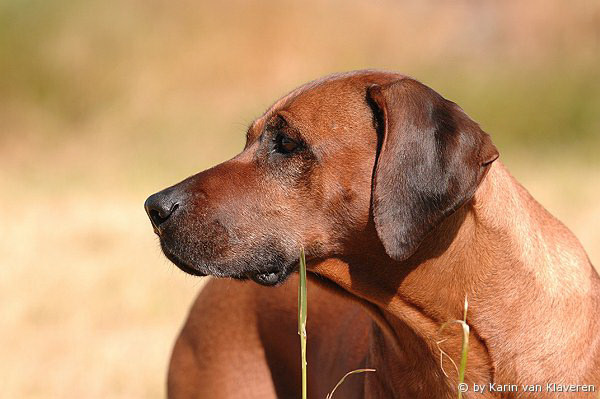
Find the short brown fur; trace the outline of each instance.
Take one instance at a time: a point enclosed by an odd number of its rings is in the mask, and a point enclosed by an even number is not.
[[[524,393],[521,384],[592,384],[600,391],[600,279],[576,237],[532,198],[497,159],[497,152],[488,136],[456,106],[422,84],[398,74],[374,71],[360,71],[328,77],[305,85],[277,102],[249,128],[247,146],[238,157],[190,178],[168,190],[168,203],[180,206],[176,214],[153,220],[166,254],[187,272],[279,283],[292,272],[300,247],[306,248],[309,265],[309,397],[322,398],[345,372],[365,366],[378,371],[351,377],[338,396],[346,398],[456,398],[457,372],[446,356],[440,364],[440,348],[458,363],[461,340],[460,328],[439,329],[445,321],[462,318],[463,302],[468,297],[471,334],[466,380],[467,384],[517,384],[519,392],[465,393],[465,398],[595,398],[599,393]],[[175,346],[169,371],[168,392],[170,398],[295,398],[299,396],[299,361],[296,330],[296,276],[275,288],[220,279],[210,280],[197,300]],[[304,148],[285,158],[264,150],[277,133],[269,133],[275,117],[284,118],[284,133]],[[263,259],[267,266],[247,259]]]

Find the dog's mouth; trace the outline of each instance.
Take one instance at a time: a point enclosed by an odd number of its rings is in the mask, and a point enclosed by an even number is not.
[[[196,267],[183,260],[172,251],[169,248],[165,243],[161,241],[161,245],[164,255],[181,270],[188,274],[201,277],[211,275],[223,278],[232,278],[238,280],[251,280],[263,286],[274,286],[284,282],[295,269],[298,262],[283,262],[271,263],[274,259],[265,259],[266,263],[261,267],[247,265],[236,271],[234,271],[226,267],[218,268],[205,266],[201,267]],[[244,271],[243,269],[253,268],[251,271]]]
[[[288,276],[292,272],[286,272],[286,270],[280,270],[272,269],[265,272],[254,272],[247,274],[248,278],[259,284],[266,286],[273,286],[278,284],[284,281]]]

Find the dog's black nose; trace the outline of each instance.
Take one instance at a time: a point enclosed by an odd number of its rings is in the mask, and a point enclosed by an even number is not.
[[[172,189],[167,189],[150,196],[145,202],[144,207],[157,234],[161,233],[159,228],[179,207],[179,202],[174,194]]]

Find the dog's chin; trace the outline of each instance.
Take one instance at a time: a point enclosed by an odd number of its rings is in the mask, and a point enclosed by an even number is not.
[[[181,270],[186,273],[195,276],[203,277],[209,275],[191,266],[184,262],[175,255],[169,251],[163,246],[162,247],[163,253],[171,262]]]
[[[218,265],[203,260],[200,265],[196,265],[195,262],[187,262],[170,250],[167,244],[161,242],[161,248],[166,257],[181,270],[186,273],[195,276],[212,276],[220,278],[232,278],[238,280],[251,280],[263,286],[274,286],[283,283],[290,275],[294,270],[297,262],[281,262],[281,258],[275,257],[279,261],[272,265],[268,260],[267,264],[257,265],[241,264],[235,261],[230,265]]]

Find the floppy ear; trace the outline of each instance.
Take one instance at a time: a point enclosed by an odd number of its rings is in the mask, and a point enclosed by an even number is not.
[[[372,201],[376,229],[388,255],[395,260],[404,260],[412,255],[427,235],[448,216],[471,199],[492,162],[497,159],[498,153],[489,136],[455,104],[445,99],[426,86],[414,80],[406,78],[383,86],[374,85],[368,88],[368,95],[379,110],[383,133],[383,137],[374,175]]]

